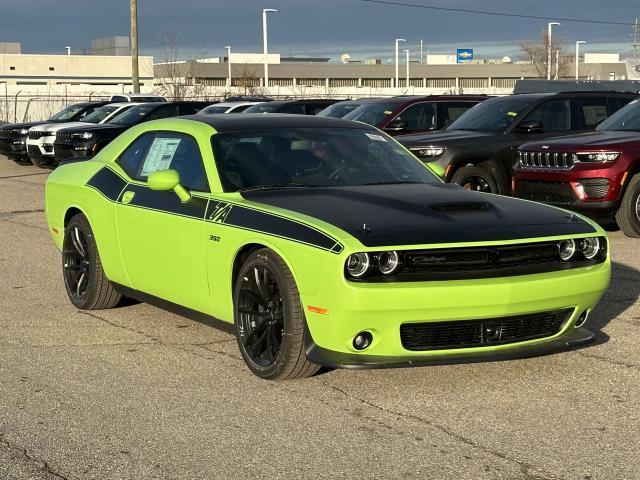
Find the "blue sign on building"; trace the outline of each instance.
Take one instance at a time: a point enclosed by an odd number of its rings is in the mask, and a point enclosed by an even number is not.
[[[457,49],[457,63],[462,63],[473,60],[474,55],[473,53],[473,49]]]

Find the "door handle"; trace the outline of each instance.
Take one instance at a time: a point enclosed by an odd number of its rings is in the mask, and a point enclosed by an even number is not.
[[[135,192],[131,191],[127,191],[123,193],[122,198],[122,203],[124,204],[128,204],[131,202],[135,195]]]

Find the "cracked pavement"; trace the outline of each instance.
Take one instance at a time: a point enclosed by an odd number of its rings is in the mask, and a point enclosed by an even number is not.
[[[610,232],[615,270],[610,288],[589,321],[598,335],[598,341],[587,348],[548,356],[511,361],[402,369],[354,371],[334,370],[300,381],[273,383],[254,378],[242,363],[233,336],[142,303],[93,313],[77,311],[66,298],[61,274],[60,257],[49,238],[43,214],[44,185],[48,171],[16,165],[0,156],[0,436],[0,479],[300,478],[515,479],[637,479],[640,468],[640,310],[638,300],[640,292],[640,240],[627,239],[619,232]]]

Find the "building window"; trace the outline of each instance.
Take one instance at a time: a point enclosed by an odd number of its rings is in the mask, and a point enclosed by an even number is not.
[[[49,71],[54,71],[55,70],[54,67],[50,66],[49,69]]]
[[[15,70],[15,66],[10,66],[9,69],[11,70]]]

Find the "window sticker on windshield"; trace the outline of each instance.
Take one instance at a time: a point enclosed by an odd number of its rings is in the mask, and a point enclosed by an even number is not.
[[[150,147],[142,169],[141,176],[146,177],[154,172],[168,169],[172,161],[176,151],[180,143],[181,139],[177,138],[156,138]]]
[[[506,113],[508,114],[506,115],[515,117],[519,114],[517,112],[513,112],[511,111]]]
[[[367,133],[365,131],[365,133],[371,140],[378,141],[387,142],[387,140],[382,136],[377,134],[373,134]]]

